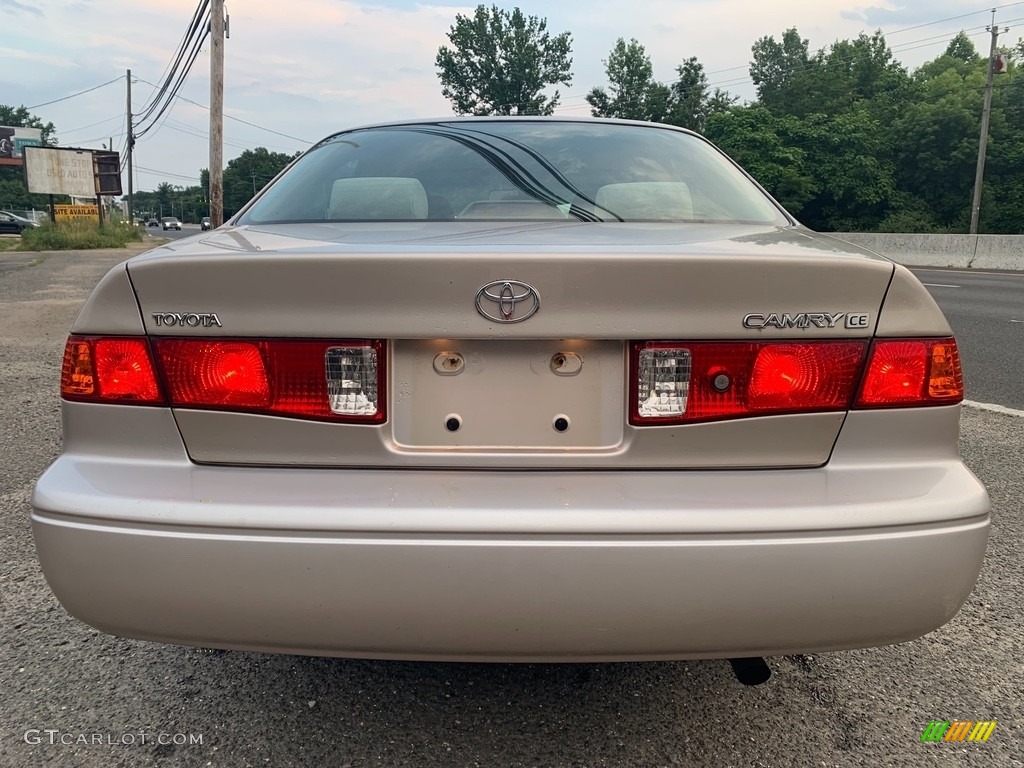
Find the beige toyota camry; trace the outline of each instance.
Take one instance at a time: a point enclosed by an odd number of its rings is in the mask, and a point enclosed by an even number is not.
[[[675,128],[622,121],[481,118],[431,120],[364,127],[330,136],[299,158],[223,228],[162,246],[111,269],[82,309],[66,342],[61,383],[65,447],[34,488],[32,521],[38,555],[52,590],[70,613],[106,633],[204,647],[370,658],[531,661],[729,658],[746,683],[764,679],[763,656],[875,646],[914,639],[950,621],[971,592],[982,562],[989,526],[989,498],[957,453],[962,377],[956,341],[934,301],[910,272],[881,257],[803,228],[732,162],[701,137]]]

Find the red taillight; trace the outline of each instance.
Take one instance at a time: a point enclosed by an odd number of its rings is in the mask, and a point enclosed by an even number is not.
[[[157,380],[146,339],[120,337],[100,338],[72,336],[67,340],[62,369],[61,394],[66,399],[116,403],[159,404],[164,402]]]
[[[748,407],[753,410],[818,410],[841,409],[848,407],[862,361],[864,345],[859,342],[796,344],[766,344],[759,349],[754,362],[747,394]]]
[[[165,376],[172,405],[188,407],[219,407],[266,408],[270,404],[271,394],[265,364],[258,344],[249,342],[166,339],[157,341],[157,348]]]
[[[385,396],[385,347],[382,341],[238,340],[182,339],[160,338],[154,341],[172,406],[239,411],[357,423],[383,423],[386,419]]]
[[[860,408],[901,407],[954,404],[962,401],[964,392],[961,366],[956,341],[951,338],[941,339],[918,339],[876,340],[871,347],[868,365],[856,404]]]
[[[62,369],[61,396],[70,400],[132,404],[167,404],[176,407],[258,413],[343,422],[379,424],[386,422],[386,347],[383,341],[248,340],[192,338],[160,338],[152,340],[160,377],[150,353],[150,341],[144,338],[71,336],[66,345]]]
[[[866,341],[750,342],[637,342],[631,346],[630,423],[634,425],[665,425],[775,414],[846,410],[851,407],[862,408],[906,407],[954,404],[963,400],[963,378],[954,338],[875,340],[864,363]]]
[[[630,423],[636,425],[683,423],[784,413],[844,410],[850,407],[863,363],[866,341],[765,342],[642,342],[633,344]]]

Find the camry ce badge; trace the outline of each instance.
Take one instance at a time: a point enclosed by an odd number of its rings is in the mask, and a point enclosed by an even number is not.
[[[202,313],[154,312],[152,316],[156,326],[201,327],[223,327],[216,313]]]
[[[475,304],[478,313],[486,319],[499,323],[517,323],[528,319],[539,311],[541,302],[539,292],[533,287],[525,282],[514,280],[498,280],[487,284],[480,288],[476,295]]]
[[[869,315],[865,313],[854,313],[840,312],[836,313],[822,312],[805,312],[803,313],[753,313],[745,315],[742,322],[744,328],[751,329],[758,329],[773,328],[782,329],[793,328],[798,329],[827,328],[835,328],[840,320],[844,320],[844,327],[854,329],[867,329],[869,324]]]

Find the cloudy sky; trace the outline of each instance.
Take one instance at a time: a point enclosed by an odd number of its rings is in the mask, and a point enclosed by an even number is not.
[[[225,160],[257,146],[292,153],[341,128],[392,119],[452,114],[450,105],[441,95],[433,60],[457,14],[471,14],[474,6],[410,0],[227,0],[231,37],[226,43]],[[676,64],[693,55],[704,64],[711,82],[746,100],[755,95],[747,73],[751,44],[762,35],[779,36],[794,25],[814,49],[881,28],[901,62],[912,68],[940,54],[952,36],[964,28],[981,51],[987,49],[991,6],[971,0],[645,0],[630,3],[619,0],[519,0],[518,5],[526,14],[547,17],[549,31],[573,33],[573,83],[562,90],[562,115],[589,115],[584,97],[591,87],[605,85],[603,61],[618,37],[635,38],[647,48],[658,80],[672,81]],[[123,149],[125,130],[125,69],[132,69],[134,112],[145,106],[183,36],[196,5],[187,0],[0,0],[0,104],[30,106],[34,114],[55,124],[61,145],[99,148],[113,139],[114,148]],[[180,95],[196,103],[179,99],[162,122],[136,144],[136,189],[149,190],[164,180],[183,186],[196,183],[208,159],[209,56],[201,53]],[[998,22],[1012,28],[1000,41],[1014,44],[1024,33],[1024,2],[999,3]],[[48,103],[119,77],[118,81],[73,98]]]

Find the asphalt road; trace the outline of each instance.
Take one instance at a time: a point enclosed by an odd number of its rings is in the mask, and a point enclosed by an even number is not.
[[[914,272],[925,284],[944,312],[956,335],[964,367],[966,396],[969,400],[997,404],[1024,411],[1024,284],[1024,272],[984,272],[914,268]]]
[[[994,503],[994,528],[980,584],[955,620],[921,640],[888,648],[772,659],[773,679],[761,688],[740,687],[724,662],[558,665],[465,665],[354,661],[242,653],[213,653],[104,636],[67,616],[50,592],[36,563],[28,520],[30,486],[60,448],[58,373],[65,333],[84,297],[107,268],[126,257],[120,252],[46,254],[45,260],[0,273],[0,462],[0,766],[430,766],[619,768],[645,766],[1024,766],[1024,706],[1022,702],[1024,615],[1024,462],[1024,419],[970,408],[964,411],[962,446],[966,460],[989,487]],[[987,743],[920,743],[920,734],[930,720],[998,720],[998,727]]]
[[[147,228],[143,228],[147,235],[155,239],[165,238],[172,240],[176,240],[202,233],[200,225],[187,223],[183,225],[181,230],[164,230],[160,227]]]

